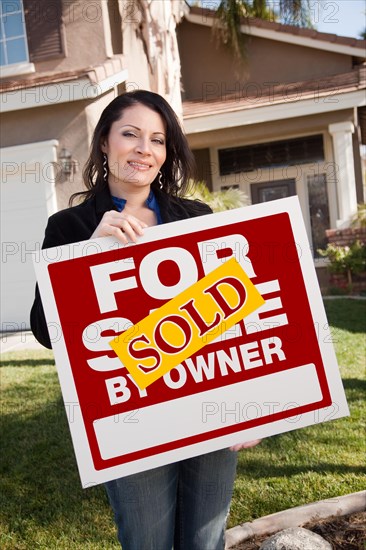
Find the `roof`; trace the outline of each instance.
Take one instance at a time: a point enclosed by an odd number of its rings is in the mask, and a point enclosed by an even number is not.
[[[291,100],[296,101],[304,99],[311,99],[315,101],[321,98],[328,98],[331,103],[332,94],[345,92],[358,91],[366,88],[366,65],[361,65],[350,72],[326,77],[314,80],[286,83],[276,86],[261,86],[261,96],[256,95],[256,90],[252,87],[246,88],[244,83],[241,92],[228,94],[217,99],[203,100],[188,100],[183,102],[183,114],[184,120],[214,114],[231,112],[290,102]]]
[[[116,86],[127,80],[127,70],[123,68],[123,55],[106,60],[103,64],[76,70],[38,74],[20,75],[16,77],[9,77],[0,81],[0,108],[3,113],[64,103],[82,100],[93,100],[107,92],[114,90]]]
[[[351,37],[345,37],[334,34],[321,32],[312,29],[279,23],[275,21],[268,21],[256,18],[243,18],[241,23],[244,27],[243,31],[253,35],[255,31],[271,33],[271,36],[274,40],[278,34],[277,39],[286,40],[286,34],[289,41],[293,42],[293,38],[304,39],[310,39],[315,42],[332,45],[333,47],[337,46],[346,48],[350,54],[354,48],[354,55],[364,57],[366,54],[366,40],[358,39]],[[214,10],[192,6],[186,18],[197,23],[212,25],[212,20],[217,17]]]
[[[365,122],[366,94],[366,66],[364,65],[347,73],[326,77],[321,80],[287,83],[282,85],[270,87],[261,86],[258,97],[245,92],[252,89],[249,85],[247,89],[243,88],[237,94],[228,94],[217,99],[205,100],[188,100],[183,103],[183,116],[184,128],[187,135],[200,134],[213,131],[290,119],[340,111],[357,109],[360,119],[363,144],[366,130],[364,126]]]
[[[28,75],[16,76],[1,79],[0,84],[0,92],[7,92],[39,86],[64,82],[68,82],[85,78],[89,80],[91,84],[96,84],[117,73],[124,69],[123,64],[122,56],[115,56],[101,65],[88,67],[82,69],[59,72],[54,71],[52,72],[39,74],[36,73]]]

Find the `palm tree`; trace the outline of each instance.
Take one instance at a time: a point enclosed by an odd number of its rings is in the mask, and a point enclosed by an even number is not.
[[[278,0],[277,5],[277,12],[271,8],[271,1],[265,0],[221,0],[216,11],[218,17],[214,26],[214,32],[219,42],[229,47],[239,61],[246,60],[245,37],[240,30],[240,26],[243,21],[254,17],[266,20],[274,21],[278,20],[283,23],[303,27],[312,27],[311,19],[310,15],[311,11],[310,0]]]
[[[215,191],[210,191],[207,187],[206,183],[201,181],[191,181],[189,189],[186,196],[190,199],[197,199],[202,201],[209,205],[214,212],[218,212],[249,205],[249,201],[247,195],[241,190],[234,188],[229,188],[225,190]]]

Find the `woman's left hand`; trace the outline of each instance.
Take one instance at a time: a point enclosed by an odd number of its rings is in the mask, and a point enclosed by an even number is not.
[[[257,445],[262,441],[261,439],[257,439],[255,440],[250,441],[243,443],[237,444],[231,447],[230,448],[231,451],[238,451],[243,449],[255,447]]]

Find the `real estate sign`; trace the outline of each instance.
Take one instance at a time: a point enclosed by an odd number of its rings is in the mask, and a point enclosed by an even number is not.
[[[269,436],[347,415],[348,410],[306,233],[297,197],[286,199],[149,228],[137,244],[122,246],[110,237],[44,250],[35,265],[80,474],[84,487],[253,439]]]

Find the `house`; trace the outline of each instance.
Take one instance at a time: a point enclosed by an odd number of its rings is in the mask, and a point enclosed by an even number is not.
[[[245,191],[252,204],[298,194],[320,282],[325,275],[324,261],[318,257],[317,250],[326,246],[325,229],[347,227],[356,211],[358,202],[364,202],[361,146],[366,144],[366,89],[365,41],[333,35],[263,20],[252,19],[249,24],[243,20],[241,30],[246,36],[247,59],[241,67],[228,49],[216,47],[212,35],[215,12],[193,6],[177,29],[182,72],[184,125],[199,167],[199,178],[206,181],[211,189],[218,190],[233,186]]]
[[[243,22],[242,32],[248,35],[248,63],[243,67],[236,66],[229,51],[216,48],[210,38],[215,12],[187,6],[184,0],[52,0],[2,0],[0,16],[4,34],[1,40],[1,70],[0,93],[2,115],[1,136],[1,226],[2,248],[1,288],[1,331],[21,330],[29,327],[29,312],[33,298],[35,278],[32,262],[39,258],[47,216],[67,206],[70,195],[82,188],[82,168],[87,158],[92,132],[102,110],[117,94],[136,88],[150,89],[164,95],[181,117],[199,168],[197,176],[214,190],[236,185],[244,190],[253,203],[295,194],[299,197],[313,251],[324,245],[324,229],[347,226],[358,202],[363,200],[363,192],[360,144],[366,142],[366,117],[364,55],[365,42],[253,19],[249,26]],[[323,261],[315,258],[317,269],[321,273]]]
[[[35,277],[32,260],[39,258],[47,219],[52,213],[67,206],[70,194],[82,189],[82,168],[87,159],[92,132],[103,108],[119,93],[136,88],[147,88],[164,95],[179,114],[182,110],[180,90],[180,67],[175,28],[187,6],[182,0],[146,2],[142,0],[99,0],[91,2],[87,0],[2,0],[0,7],[1,28],[5,30],[1,43],[1,85],[0,92],[2,116],[1,133],[1,227],[2,249],[1,280],[1,331],[20,330],[29,327],[29,313],[34,294]]]

